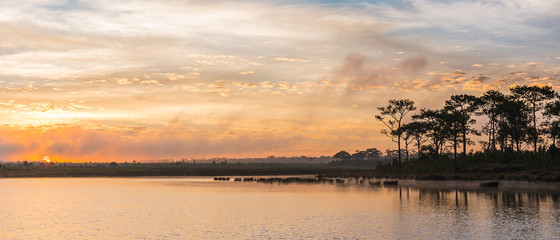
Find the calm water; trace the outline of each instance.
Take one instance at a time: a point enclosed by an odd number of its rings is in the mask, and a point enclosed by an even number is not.
[[[355,184],[289,184],[285,185],[260,183],[216,182],[209,178],[56,178],[52,179],[0,179],[0,239],[74,239],[78,238],[97,239],[344,239],[560,239],[560,206],[557,193],[533,193],[467,190],[444,190],[409,187],[378,187]]]

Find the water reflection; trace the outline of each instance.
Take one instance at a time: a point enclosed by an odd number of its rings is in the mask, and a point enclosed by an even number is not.
[[[210,239],[460,239],[553,239],[560,235],[560,206],[557,193],[503,191],[499,189],[453,188],[428,184],[424,187],[400,185],[396,186],[379,186],[352,180],[344,183],[304,184],[269,184],[253,182],[215,182],[207,178],[68,178],[64,179],[0,179],[1,196],[0,201],[0,212],[1,238],[24,238],[39,239],[62,238],[132,239],[141,238]]]
[[[445,236],[457,239],[553,239],[558,237],[560,225],[560,214],[558,198],[558,194],[473,191],[424,189],[411,187],[387,188],[387,190],[398,193],[400,203],[399,208],[400,215],[405,216],[410,224],[400,228],[410,230],[400,233],[411,236],[421,236],[421,238],[436,238],[441,235],[432,231],[443,231]],[[420,220],[431,219],[431,224]],[[418,219],[418,221],[410,221],[410,219]]]

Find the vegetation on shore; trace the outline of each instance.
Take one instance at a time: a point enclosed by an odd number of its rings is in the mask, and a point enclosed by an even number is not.
[[[441,109],[422,109],[415,114],[414,101],[408,99],[390,100],[388,106],[378,107],[379,114],[374,117],[387,127],[381,132],[397,144],[396,154],[387,149],[387,156],[393,156],[393,161],[379,163],[374,175],[381,175],[405,178],[409,177],[427,179],[492,179],[560,181],[560,152],[556,142],[560,134],[560,95],[549,86],[535,86],[515,86],[510,88],[510,93],[506,94],[492,90],[486,92],[480,97],[464,94],[452,95]],[[345,162],[369,160],[382,157],[379,150],[374,148],[351,155],[343,150],[333,156],[340,165]],[[471,136],[481,136],[483,133],[486,140],[478,141],[479,151],[468,150],[469,146],[476,145]],[[480,128],[476,127],[477,120],[485,119],[486,123]],[[408,114],[413,115],[408,123],[404,122]]]

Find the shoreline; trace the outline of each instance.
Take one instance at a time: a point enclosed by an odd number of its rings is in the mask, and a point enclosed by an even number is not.
[[[430,173],[402,173],[402,174],[390,172],[383,172],[375,170],[365,177],[376,178],[381,178],[405,180],[415,180],[438,181],[463,180],[466,181],[487,180],[504,181],[516,181],[539,182],[560,182],[560,172],[550,170],[515,172],[501,172],[497,173],[475,172],[460,172],[456,173],[452,172]],[[355,177],[357,176],[350,173],[348,174],[337,174],[325,175],[325,177]]]

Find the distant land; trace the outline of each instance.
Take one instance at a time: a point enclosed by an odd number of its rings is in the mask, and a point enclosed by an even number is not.
[[[395,169],[387,168],[388,164],[377,161],[362,161],[361,163],[353,162],[349,164],[326,157],[324,158],[310,158],[309,162],[280,162],[276,159],[268,158],[254,158],[250,161],[234,161],[227,159],[220,161],[216,159],[190,161],[156,162],[130,162],[118,163],[114,162],[78,163],[14,162],[0,164],[0,177],[5,178],[32,177],[111,177],[178,176],[263,176],[286,175],[320,175],[325,177],[342,178],[354,178],[358,177],[371,178],[390,178],[428,180],[501,180],[547,182],[560,182],[560,174],[555,169],[527,170],[516,168],[487,168],[458,172],[446,171],[422,173],[418,172],[408,172],[398,173]]]

